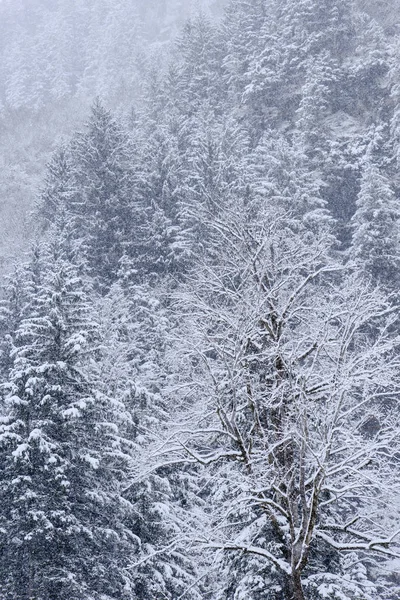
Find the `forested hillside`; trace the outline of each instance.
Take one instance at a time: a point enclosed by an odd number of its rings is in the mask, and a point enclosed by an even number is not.
[[[0,273],[6,271],[12,261],[26,246],[26,239],[32,239],[31,209],[47,162],[61,140],[83,124],[94,98],[100,95],[108,106],[119,112],[128,113],[133,105],[141,101],[151,72],[162,72],[167,67],[171,43],[186,19],[200,10],[211,17],[221,15],[223,0],[33,0],[3,0],[0,4],[0,184],[3,191],[0,206]]]
[[[397,600],[400,593],[400,366],[399,327],[400,239],[400,41],[397,36],[397,1],[367,3],[354,0],[229,0],[219,20],[215,16],[223,3],[206,3],[203,12],[182,23],[191,3],[173,3],[94,0],[67,2],[0,2],[1,110],[5,173],[1,181],[2,201],[17,219],[27,216],[27,250],[3,279],[0,309],[0,591],[6,600]],[[49,158],[43,178],[40,164]]]

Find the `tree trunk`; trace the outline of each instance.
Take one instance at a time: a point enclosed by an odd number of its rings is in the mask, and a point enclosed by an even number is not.
[[[301,573],[296,571],[292,574],[291,580],[292,594],[292,599],[295,600],[306,600],[305,597],[302,584],[301,577]]]

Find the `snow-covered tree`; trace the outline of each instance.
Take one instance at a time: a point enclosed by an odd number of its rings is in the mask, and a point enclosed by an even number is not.
[[[316,168],[322,164],[326,155],[327,147],[326,149],[327,134],[325,120],[328,114],[328,110],[330,95],[330,86],[334,80],[334,70],[327,56],[319,55],[312,63],[307,70],[306,81],[302,89],[302,96],[297,113],[297,119],[296,126],[299,142],[302,146],[304,151],[314,162]]]
[[[39,217],[43,223],[43,227],[47,228],[55,223],[60,214],[71,209],[74,202],[74,196],[77,191],[76,175],[70,149],[67,144],[62,144],[55,152],[47,166],[47,171],[42,191],[37,201],[37,209]]]
[[[0,425],[1,499],[0,519],[1,523],[1,590],[4,598],[58,598],[62,599],[117,598],[129,597],[129,577],[126,571],[127,560],[137,545],[126,525],[130,510],[130,504],[121,498],[121,488],[129,462],[116,425],[115,406],[106,395],[98,392],[91,362],[95,361],[98,343],[97,326],[86,290],[73,265],[67,260],[62,231],[56,231],[42,260],[42,280],[35,293],[35,301],[27,311],[16,333],[13,367],[6,383],[6,410]]]
[[[269,209],[284,210],[286,214],[288,222],[296,223],[300,221],[311,230],[329,229],[333,221],[322,195],[324,185],[320,171],[313,169],[311,164],[306,155],[303,137],[297,138],[292,142],[288,142],[285,137],[273,131],[267,131],[261,138],[251,154],[247,155],[246,162],[247,172],[246,179],[260,206],[265,204]]]
[[[0,380],[1,384],[7,379],[13,363],[12,354],[14,346],[16,332],[22,319],[26,302],[26,282],[22,268],[16,267],[12,275],[6,281],[3,297],[0,303]]]
[[[353,231],[351,254],[362,272],[373,281],[382,285],[388,292],[397,290],[399,282],[400,270],[400,213],[398,202],[387,178],[373,162],[373,158],[367,154],[362,174],[360,191],[357,200],[357,209],[352,219]]]
[[[195,473],[180,470],[175,464],[153,472],[147,459],[159,442],[160,434],[168,422],[169,408],[164,391],[167,381],[171,377],[165,356],[168,338],[172,326],[171,317],[166,308],[164,287],[156,277],[157,286],[146,284],[137,284],[137,275],[133,265],[126,256],[121,264],[119,281],[112,286],[107,295],[97,301],[102,342],[101,355],[98,366],[101,389],[125,408],[119,419],[120,432],[128,439],[133,468],[130,472],[124,487],[124,497],[133,505],[133,513],[129,520],[129,530],[138,542],[137,551],[130,562],[128,570],[132,582],[132,595],[139,600],[162,597],[172,600],[185,593],[190,600],[199,600],[198,569],[196,562],[186,550],[184,542],[184,532],[195,517],[190,512],[198,504]]]
[[[134,159],[128,134],[107,109],[97,100],[93,106],[85,131],[76,136],[71,146],[71,151],[75,174],[76,194],[70,210],[75,219],[76,237],[81,239],[90,274],[98,281],[99,285],[107,288],[117,278],[119,261],[124,254],[137,253],[141,244],[140,228],[143,217],[135,170]]]
[[[0,594],[7,600],[162,600],[213,598],[217,600],[393,600],[399,595],[394,570],[399,561],[398,514],[398,324],[397,289],[399,281],[398,152],[400,136],[398,41],[379,26],[381,0],[228,0],[221,23],[210,18],[214,0],[201,0],[206,12],[195,17],[196,0],[0,0],[0,176],[3,250],[19,223],[60,130],[67,135],[99,93],[84,129],[55,152],[39,192],[38,209],[25,234],[40,237],[29,260],[3,288],[0,303]],[[167,39],[190,12],[193,16],[170,49]]]
[[[183,356],[179,381],[184,391],[185,422],[175,426],[175,444],[167,450],[177,459],[197,462],[207,468],[216,487],[211,486],[209,525],[196,538],[203,548],[213,548],[223,554],[226,576],[218,597],[283,598],[301,600],[308,597],[323,598],[329,590],[339,598],[375,598],[371,561],[378,565],[381,558],[398,556],[398,532],[395,525],[398,514],[398,472],[393,467],[397,450],[399,425],[395,399],[399,387],[397,343],[392,331],[397,315],[380,295],[363,287],[330,258],[329,239],[286,226],[284,219],[264,208],[236,206],[227,218],[214,222],[215,242],[220,249],[217,264],[199,264],[179,302],[186,315],[182,331]],[[360,579],[346,555],[353,551],[365,568],[365,579]]]
[[[140,268],[145,276],[151,274],[158,275],[162,277],[173,273],[178,274],[184,271],[190,258],[191,250],[182,214],[183,192],[182,154],[179,149],[179,135],[174,131],[173,122],[166,122],[158,125],[149,137],[148,143],[144,146],[142,159],[143,167],[143,200],[146,207],[146,213],[147,217],[143,227],[145,248],[142,254]]]
[[[217,108],[221,101],[222,91],[220,73],[220,49],[216,29],[203,13],[187,22],[177,43],[177,57],[179,102],[186,115],[190,115],[205,106]]]

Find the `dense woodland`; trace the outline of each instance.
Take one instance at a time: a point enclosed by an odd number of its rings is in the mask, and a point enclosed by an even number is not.
[[[92,0],[4,0],[0,4],[0,120],[2,157],[1,202],[5,218],[3,255],[20,253],[12,268],[6,256],[0,303],[0,598],[10,600],[397,600],[400,593],[400,353],[399,342],[400,224],[400,44],[395,19],[397,4],[348,0],[231,0],[225,4],[204,2],[204,11],[181,24],[190,3]]]

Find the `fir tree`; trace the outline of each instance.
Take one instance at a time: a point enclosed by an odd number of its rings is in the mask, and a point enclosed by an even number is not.
[[[137,552],[129,567],[133,597],[142,600],[161,596],[173,600],[183,594],[193,600],[199,600],[200,596],[197,584],[198,568],[193,558],[185,548],[184,533],[192,519],[190,510],[197,505],[195,475],[190,472],[181,472],[174,464],[169,468],[162,467],[153,472],[149,468],[147,457],[151,454],[168,419],[170,409],[165,399],[165,390],[170,374],[166,361],[167,338],[171,328],[170,316],[163,304],[163,289],[158,279],[156,287],[136,283],[137,276],[128,259],[121,260],[120,281],[112,286],[108,294],[99,301],[103,345],[98,367],[102,382],[102,388],[124,407],[119,424],[121,433],[128,438],[134,468],[130,474],[130,482],[125,486],[124,497],[128,499],[134,509],[128,523],[131,534],[137,542]]]
[[[71,212],[77,216],[77,237],[82,239],[89,272],[98,282],[100,288],[110,286],[117,278],[119,261],[124,254],[135,254],[140,251],[142,214],[141,205],[133,163],[132,148],[127,134],[122,127],[102,105],[98,100],[93,107],[86,131],[80,134],[73,143],[71,150],[75,167],[75,173],[78,195]]]
[[[179,147],[179,132],[175,132],[173,123],[168,122],[157,127],[150,137],[149,142],[145,147],[144,164],[144,170],[145,180],[143,186],[143,194],[146,207],[147,221],[144,227],[145,249],[143,253],[141,267],[144,274],[154,273],[163,276],[174,273],[178,275],[184,271],[190,258],[190,251],[182,215],[183,192],[182,187],[182,167],[183,159]]]
[[[17,331],[13,366],[6,387],[9,391],[6,398],[7,411],[1,422],[1,543],[1,587],[4,598],[58,598],[63,599],[124,598],[130,588],[125,568],[132,546],[132,539],[125,525],[129,505],[121,500],[120,491],[127,459],[118,437],[112,407],[106,396],[98,393],[90,374],[90,362],[96,355],[96,325],[92,317],[90,304],[82,282],[73,266],[65,257],[65,249],[60,241],[62,234],[59,230],[48,251],[42,282],[35,293],[34,309],[27,312]]]
[[[44,230],[54,224],[59,215],[65,211],[71,210],[76,200],[75,196],[77,192],[76,174],[71,154],[71,148],[67,145],[61,145],[55,152],[51,160],[48,164],[43,189],[37,201],[37,207],[39,216],[43,222]]]
[[[329,57],[321,55],[314,59],[307,71],[306,81],[302,89],[302,97],[298,108],[296,112],[297,119],[296,126],[298,139],[298,143],[302,146],[304,152],[309,158],[312,166],[317,169],[323,164],[327,154],[327,140],[328,134],[325,120],[329,113],[330,90],[335,77],[335,70],[330,62]]]
[[[388,291],[396,291],[398,287],[400,268],[400,217],[398,204],[389,182],[385,176],[373,162],[372,156],[367,155],[362,174],[360,191],[357,200],[357,209],[352,219],[353,231],[351,254],[362,272],[373,281],[379,283]]]
[[[247,167],[247,179],[249,187],[258,199],[259,207],[264,204],[270,208],[274,207],[278,214],[285,210],[288,224],[291,221],[293,228],[298,228],[300,220],[310,231],[320,231],[324,229],[328,232],[334,222],[322,195],[324,184],[322,178],[322,174],[313,168],[305,152],[304,139],[302,135],[296,136],[291,144],[284,137],[272,131],[268,131],[263,135],[258,144],[246,161]]]
[[[222,99],[223,92],[220,79],[221,55],[216,29],[204,15],[200,15],[194,19],[187,22],[177,43],[178,65],[179,72],[178,85],[180,104],[184,113],[189,116],[204,106],[209,106],[216,111]]]
[[[7,278],[3,297],[0,302],[0,386],[8,379],[9,372],[12,367],[13,363],[12,355],[15,342],[15,335],[23,317],[26,300],[26,285],[25,274],[21,268],[17,267],[14,271],[13,275]]]

